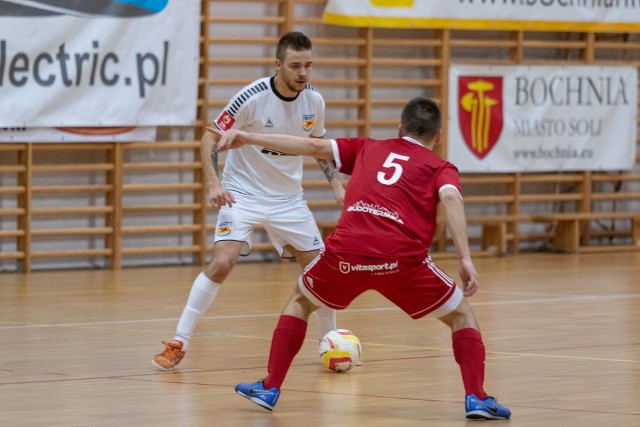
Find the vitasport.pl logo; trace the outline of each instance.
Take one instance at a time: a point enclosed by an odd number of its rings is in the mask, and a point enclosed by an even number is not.
[[[167,63],[170,45],[168,40],[156,40],[159,44],[155,51],[135,52],[134,69],[127,72],[121,69],[123,61],[116,51],[104,49],[99,40],[87,40],[84,44],[74,40],[74,48],[70,48],[68,42],[62,41],[53,47],[38,51],[21,51],[19,46],[12,45],[7,39],[0,39],[0,88],[9,86],[18,88],[34,84],[44,88],[62,86],[69,88],[74,87],[112,87],[120,85],[131,86],[136,89],[139,97],[144,98],[150,88],[157,85],[164,86],[167,80]],[[1,0],[0,5],[0,18],[20,17],[33,19],[66,16],[93,19],[127,19],[148,17],[165,10],[169,0]]]
[[[398,261],[392,262],[388,262],[381,264],[352,264],[347,262],[341,261],[339,264],[340,273],[347,274],[353,271],[374,272],[374,273],[383,274],[397,270],[398,266]]]

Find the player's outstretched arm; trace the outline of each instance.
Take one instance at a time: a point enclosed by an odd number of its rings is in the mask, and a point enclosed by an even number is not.
[[[222,186],[219,175],[218,164],[218,153],[215,148],[220,136],[210,132],[205,132],[201,140],[201,156],[202,168],[208,185],[207,189],[209,201],[214,208],[218,208],[224,205],[231,207],[235,200],[232,193],[228,191]]]
[[[443,212],[447,223],[447,227],[455,245],[460,265],[460,270],[459,272],[462,283],[463,292],[466,298],[472,295],[477,291],[478,281],[478,276],[472,261],[468,241],[467,227],[463,204],[460,194],[453,188],[444,188],[440,193],[440,199],[443,206]]]
[[[220,137],[217,146],[217,151],[221,152],[231,149],[239,148],[244,145],[256,145],[290,154],[305,155],[331,160],[335,159],[334,158],[332,147],[330,140],[302,137],[280,134],[266,134],[250,133],[234,129],[229,130],[224,132],[212,127],[206,129]]]
[[[315,159],[319,165],[330,184],[333,192],[334,198],[339,206],[344,206],[345,189],[339,177],[338,172],[333,165],[332,161],[317,157]]]

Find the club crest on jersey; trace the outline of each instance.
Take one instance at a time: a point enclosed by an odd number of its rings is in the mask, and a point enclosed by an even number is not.
[[[315,117],[314,113],[309,115],[303,115],[303,124],[302,126],[304,131],[309,131],[314,127],[315,123]]]
[[[221,130],[225,131],[232,127],[233,123],[234,125],[235,120],[228,111],[225,110],[221,116],[220,116],[216,122],[216,123]]]
[[[221,237],[222,237],[226,236],[230,234],[232,230],[232,223],[230,222],[223,222],[221,223],[220,223],[217,230],[217,235]]]

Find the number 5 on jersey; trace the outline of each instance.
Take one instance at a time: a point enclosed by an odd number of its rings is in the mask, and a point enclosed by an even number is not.
[[[387,185],[391,185],[395,183],[399,180],[403,170],[402,164],[396,162],[399,160],[402,161],[408,161],[410,157],[397,154],[392,152],[388,156],[383,165],[384,168],[392,168],[394,169],[393,173],[390,178],[386,178],[386,172],[380,171],[378,172],[377,177],[378,181],[382,184]]]

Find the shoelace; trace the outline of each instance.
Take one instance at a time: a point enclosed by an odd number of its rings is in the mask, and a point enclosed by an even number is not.
[[[492,412],[493,411],[495,407],[495,410],[496,412],[500,410],[500,405],[498,404],[498,400],[492,396],[487,396],[487,399],[490,399],[492,404],[493,404],[494,408],[492,408]]]
[[[259,380],[258,383],[262,385],[263,390],[261,390],[257,388],[251,388],[249,389],[249,393],[254,394],[258,394],[259,392],[266,391],[264,388],[263,381],[265,380]]]
[[[167,348],[164,350],[168,353],[173,357],[175,357],[180,350],[178,346],[175,345],[170,342],[168,343],[164,341],[162,341],[162,344],[166,346]]]

